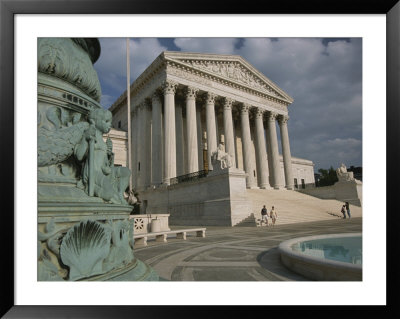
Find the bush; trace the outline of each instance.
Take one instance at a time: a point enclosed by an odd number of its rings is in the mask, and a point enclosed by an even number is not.
[[[318,183],[318,186],[328,186],[332,185],[338,181],[337,175],[335,169],[331,166],[328,170],[324,169],[319,169],[318,171],[321,175],[321,177]]]

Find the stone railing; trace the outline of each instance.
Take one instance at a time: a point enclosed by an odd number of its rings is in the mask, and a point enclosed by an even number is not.
[[[197,180],[201,178],[206,177],[209,171],[207,170],[202,170],[200,171],[191,173],[184,175],[178,176],[170,179],[170,185],[173,185],[184,182],[188,182]]]
[[[133,226],[133,233],[136,234],[150,233],[152,230],[152,222],[153,224],[153,230],[157,224],[158,231],[170,231],[169,224],[169,218],[170,214],[144,214],[140,215],[130,215],[129,219],[134,219]]]
[[[352,181],[342,182],[337,182],[333,185],[329,186],[316,187],[312,187],[303,189],[296,189],[297,191],[322,199],[335,199],[343,202],[348,201],[351,205],[362,206],[362,182],[355,180]]]

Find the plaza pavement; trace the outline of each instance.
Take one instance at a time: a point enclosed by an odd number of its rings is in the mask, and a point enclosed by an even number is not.
[[[273,227],[228,227],[206,226],[206,238],[200,238],[188,233],[186,240],[169,238],[167,243],[158,243],[148,239],[148,246],[135,249],[135,256],[142,261],[153,267],[162,279],[172,281],[308,281],[308,279],[296,274],[284,267],[279,258],[278,245],[283,241],[298,237],[327,234],[362,232],[362,217],[347,219],[338,219],[279,225],[279,223]],[[193,227],[172,227],[171,230],[182,228],[195,228]]]

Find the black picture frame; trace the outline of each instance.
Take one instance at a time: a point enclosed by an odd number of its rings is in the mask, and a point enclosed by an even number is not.
[[[284,316],[289,312],[297,317],[321,315],[320,311],[324,312],[323,316],[351,317],[369,314],[373,316],[394,317],[399,314],[395,292],[399,280],[395,273],[396,245],[399,239],[396,230],[398,216],[395,195],[398,172],[397,165],[399,161],[398,141],[399,133],[400,83],[399,79],[400,5],[397,0],[327,0],[323,1],[311,0],[264,2],[247,0],[245,5],[229,5],[225,2],[204,0],[195,5],[185,1],[177,0],[164,1],[160,0],[105,0],[101,1],[91,0],[55,0],[51,1],[35,0],[0,0],[0,59],[1,63],[0,74],[0,110],[1,150],[5,153],[0,157],[1,165],[1,180],[3,184],[2,199],[2,222],[1,241],[2,245],[1,262],[1,289],[2,293],[0,314],[6,318],[140,318],[177,317],[200,317],[237,315],[242,316],[259,314]],[[243,307],[207,306],[31,306],[14,305],[14,245],[9,243],[14,243],[14,180],[15,174],[14,136],[14,19],[16,14],[45,14],[176,14],[364,14],[386,14],[387,24],[387,92],[386,119],[377,117],[377,123],[386,120],[387,151],[386,156],[386,172],[381,172],[380,163],[376,163],[379,174],[386,173],[387,181],[386,187],[387,247],[387,305],[374,307],[362,306],[355,307],[341,306],[315,307],[311,310],[307,307],[269,307],[267,311],[264,307],[252,306]],[[337,298],[352,298],[345,293]],[[386,212],[375,212],[382,215]]]

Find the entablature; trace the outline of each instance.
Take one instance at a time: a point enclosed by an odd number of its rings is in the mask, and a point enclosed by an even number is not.
[[[232,98],[239,102],[246,103],[250,103],[254,106],[270,111],[278,111],[279,114],[287,114],[287,108],[294,100],[274,83],[252,66],[240,56],[175,52],[165,51],[158,56],[152,63],[135,81],[131,86],[131,99],[133,103],[138,103],[142,100],[152,95],[162,84],[165,80],[173,80],[180,84],[194,87],[206,92],[214,93],[219,96]],[[122,106],[126,99],[126,90],[109,109],[113,111]]]

